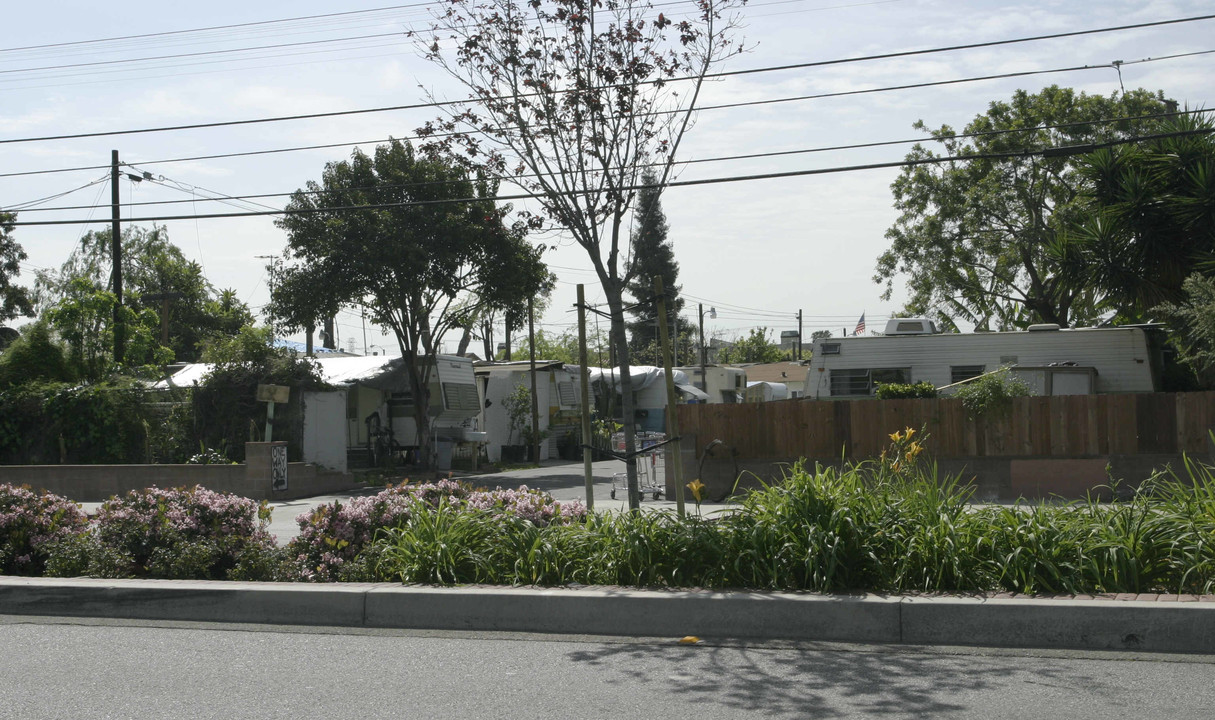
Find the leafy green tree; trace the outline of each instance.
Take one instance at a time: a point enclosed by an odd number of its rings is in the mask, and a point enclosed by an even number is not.
[[[537,249],[526,243],[524,227],[503,222],[509,207],[495,204],[496,185],[474,177],[449,156],[416,153],[410,144],[394,140],[377,147],[372,157],[356,150],[349,161],[327,163],[320,183],[310,181],[305,190],[295,192],[277,225],[288,233],[287,268],[275,288],[275,317],[284,318],[285,329],[301,329],[309,313],[318,308],[356,304],[366,306],[373,321],[391,330],[396,337],[414,402],[413,407],[424,463],[432,460],[428,383],[434,357],[446,333],[480,307],[512,308],[541,291],[550,278]],[[310,292],[319,296],[307,312],[290,314],[289,300]]]
[[[672,245],[668,238],[669,228],[661,204],[661,187],[657,186],[658,177],[648,169],[642,175],[643,188],[638,192],[631,243],[632,256],[629,274],[633,279],[627,285],[634,302],[629,311],[635,319],[627,324],[631,343],[630,349],[644,359],[646,349],[658,344],[659,329],[657,325],[658,309],[653,289],[653,277],[662,277],[669,331],[673,333],[673,319],[680,315],[685,302],[680,296],[681,287],[678,283],[678,264],[675,259]]]
[[[11,280],[20,270],[20,262],[28,257],[18,243],[12,237],[13,224],[16,219],[16,214],[0,212],[0,321],[6,321],[22,315],[29,316],[33,314],[33,304],[28,289],[11,284]]]
[[[83,379],[94,382],[101,380],[122,365],[133,367],[166,364],[173,361],[172,351],[159,344],[160,325],[158,316],[151,310],[138,311],[125,304],[120,311],[126,330],[125,356],[116,362],[112,356],[113,342],[113,322],[116,296],[107,290],[99,289],[86,278],[81,277],[73,280],[64,290],[64,294],[55,305],[45,310],[44,317],[68,346],[68,362],[73,374]]]
[[[1107,308],[1100,293],[1068,270],[1075,266],[1061,262],[1052,248],[1082,203],[1087,180],[1078,170],[1079,158],[1065,154],[1023,155],[1027,151],[1108,141],[1148,134],[1158,126],[1158,120],[1133,118],[1165,112],[1170,104],[1161,93],[1136,90],[1107,98],[1053,86],[1034,94],[1018,90],[1009,102],[996,101],[963,130],[975,137],[958,137],[949,125],[931,131],[922,120],[914,126],[929,133],[942,149],[941,154],[917,144],[906,158],[911,163],[947,156],[960,159],[906,166],[892,186],[895,206],[902,214],[886,234],[892,245],[878,260],[875,281],[886,286],[882,299],[890,299],[895,279],[905,276],[910,297],[906,310],[912,314],[933,314],[950,326],[959,318],[983,329],[1010,329],[1041,321],[1065,325],[1094,323]]]
[[[623,297],[630,278],[627,223],[635,204],[642,167],[653,166],[659,188],[670,181],[679,148],[691,125],[705,77],[715,65],[744,48],[734,38],[733,0],[706,0],[674,22],[646,0],[592,3],[579,0],[445,0],[434,10],[432,27],[419,38],[420,50],[468,90],[469,101],[459,106],[444,105],[446,116],[418,130],[431,143],[482,163],[497,178],[510,181],[534,193],[542,214],[531,217],[539,224],[552,223],[564,229],[587,253],[608,304],[615,363],[621,370],[626,461],[630,508],[638,509],[634,406]]]
[[[1079,160],[1080,175],[1086,180],[1088,202],[1058,246],[1059,257],[1076,267],[1075,274],[1105,294],[1121,320],[1140,322],[1151,318],[1151,308],[1164,303],[1182,303],[1188,295],[1183,286],[1191,272],[1200,266],[1210,275],[1215,254],[1215,122],[1201,116],[1179,116],[1162,123],[1157,132],[1163,138],[1100,150]]]
[[[38,321],[25,326],[20,337],[0,356],[0,389],[36,382],[70,382],[76,379],[66,359],[63,346],[53,338],[46,322]]]
[[[159,319],[166,301],[149,296],[171,294],[167,304],[169,312],[169,347],[177,361],[192,362],[199,360],[204,342],[215,336],[229,336],[253,321],[251,312],[232,290],[216,291],[205,278],[199,264],[186,258],[180,249],[170,241],[166,228],[129,226],[122,232],[124,304],[141,317],[150,310]],[[85,281],[96,291],[112,291],[111,230],[87,232],[68,260],[57,272],[39,272],[36,286],[40,304],[45,310],[68,297],[79,297],[82,287],[78,281]],[[109,321],[103,321],[107,330]]]
[[[751,330],[747,337],[736,339],[733,344],[718,350],[717,359],[719,364],[764,363],[777,362],[788,358],[788,354],[775,343],[768,339],[769,330],[765,327],[759,327]]]
[[[1184,301],[1174,303],[1167,303],[1156,308],[1153,312],[1170,325],[1172,343],[1178,351],[1180,360],[1193,371],[1202,387],[1206,389],[1215,388],[1215,279],[1195,272],[1183,282]]]

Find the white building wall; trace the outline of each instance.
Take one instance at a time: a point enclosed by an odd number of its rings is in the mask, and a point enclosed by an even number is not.
[[[304,418],[302,455],[305,462],[341,472],[347,472],[347,418],[347,390],[321,392],[305,391],[303,395],[303,408]]]
[[[1037,366],[1068,362],[1097,368],[1096,393],[1151,392],[1153,388],[1150,359],[1144,331],[1137,328],[1087,328],[1072,330],[843,338],[816,341],[805,387],[805,397],[830,397],[830,370],[837,369],[911,368],[910,382],[928,381],[938,388],[951,383],[950,366],[981,365],[989,372],[1004,365]],[[839,355],[822,355],[822,343],[840,343]]]

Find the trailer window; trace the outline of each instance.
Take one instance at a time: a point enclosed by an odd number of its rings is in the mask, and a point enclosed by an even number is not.
[[[869,371],[865,369],[831,369],[830,374],[831,396],[864,395],[869,395]]]
[[[823,343],[820,347],[820,351],[822,355],[840,355],[840,343]]]
[[[962,366],[951,366],[950,370],[951,374],[951,384],[962,382],[979,376],[985,373],[985,365],[964,365]]]
[[[830,370],[831,396],[868,396],[874,394],[877,384],[905,384],[910,382],[911,373],[909,368],[875,368],[871,369]]]

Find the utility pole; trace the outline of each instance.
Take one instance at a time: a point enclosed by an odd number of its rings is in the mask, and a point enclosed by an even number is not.
[[[681,444],[678,438],[677,404],[672,363],[671,348],[668,333],[667,321],[661,275],[655,275],[653,281],[658,307],[660,342],[662,349],[667,401],[666,416],[668,452],[672,460],[670,470],[674,478],[677,516],[683,518],[685,514],[685,507],[682,477],[682,467]]]
[[[700,348],[699,357],[701,373],[701,390],[707,392],[706,355],[706,350],[704,338],[704,314],[703,303],[698,303],[698,310],[699,332],[698,336]]]
[[[579,337],[579,353],[581,392],[581,423],[582,447],[587,509],[589,513],[594,510],[591,429],[589,383],[589,373],[587,367],[586,312],[584,284],[577,284],[577,302]]]
[[[120,198],[119,182],[120,172],[119,150],[112,150],[111,171],[111,187],[112,221],[111,227],[112,281],[115,303],[113,311],[114,357],[115,362],[121,364],[125,351],[125,328],[122,320],[123,298],[121,231]]]
[[[803,322],[802,309],[799,309],[797,314],[798,320],[798,340],[797,351],[795,355],[796,359],[800,361],[802,358],[803,334]]]
[[[535,349],[534,328],[534,316],[533,299],[529,295],[528,302],[528,326],[531,384],[531,418],[533,459],[538,464],[540,460],[539,416],[538,405]]]

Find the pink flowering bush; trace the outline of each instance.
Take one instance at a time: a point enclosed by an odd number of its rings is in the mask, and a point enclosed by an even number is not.
[[[538,527],[546,527],[552,524],[567,524],[584,521],[586,517],[586,507],[581,501],[565,503],[557,502],[547,493],[521,486],[516,490],[503,489],[499,488],[492,491],[478,491],[471,494],[466,503],[469,508],[486,511],[492,515],[508,515],[526,520]]]
[[[35,492],[26,487],[18,487],[8,484],[0,484],[0,574],[40,575],[44,572],[48,556],[56,545],[86,533],[88,518],[77,504],[65,498],[46,492]]]
[[[511,516],[526,520],[539,527],[581,521],[587,515],[582,503],[559,504],[545,493],[523,487],[518,490],[475,491],[467,484],[450,480],[441,480],[436,482],[392,486],[374,496],[355,498],[347,503],[335,502],[296,517],[302,533],[290,543],[287,552],[293,559],[299,578],[308,581],[360,581],[380,579],[375,568],[381,549],[373,543],[381,531],[407,526],[416,514],[437,511],[475,514],[487,517]]]
[[[124,576],[190,579],[258,579],[271,564],[265,559],[275,554],[273,537],[266,530],[270,517],[269,507],[253,500],[196,486],[191,488],[135,490],[110,499],[101,506],[94,517],[95,552],[89,565],[89,573],[105,576]]]

